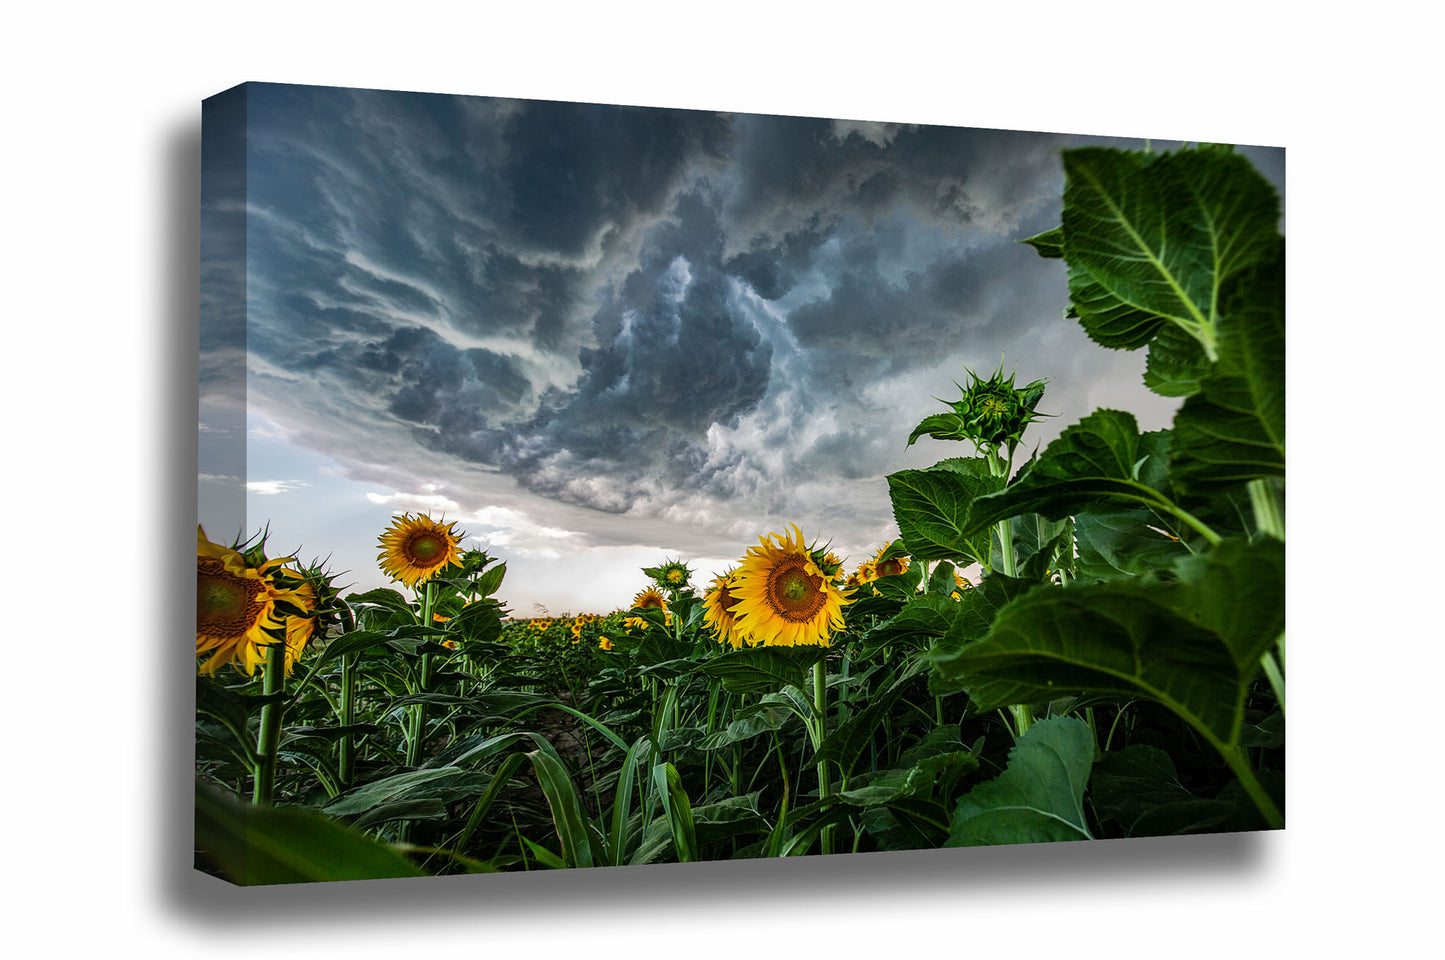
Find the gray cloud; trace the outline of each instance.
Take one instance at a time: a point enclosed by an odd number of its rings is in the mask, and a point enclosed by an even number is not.
[[[245,301],[251,402],[302,442],[366,475],[475,483],[479,475],[510,478],[524,493],[618,517],[650,518],[722,537],[795,515],[848,525],[859,547],[889,523],[883,473],[959,451],[903,449],[904,438],[968,364],[990,370],[1005,352],[1024,378],[1055,376],[1044,406],[1084,413],[1121,378],[1127,398],[1171,411],[1137,384],[1143,357],[1102,352],[1064,319],[1064,270],[1016,241],[1057,224],[1062,176],[1057,150],[1075,140],[1038,134],[265,85],[248,87]],[[229,273],[215,266],[214,314],[238,301],[234,249]],[[234,341],[203,340],[203,375]]]

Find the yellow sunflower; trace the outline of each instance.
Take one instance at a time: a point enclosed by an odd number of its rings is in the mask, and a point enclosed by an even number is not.
[[[704,620],[712,628],[720,642],[729,643],[735,650],[744,644],[745,635],[734,614],[734,609],[738,601],[731,591],[734,570],[730,570],[713,580],[712,586],[704,597]]]
[[[278,571],[295,558],[270,559],[253,568],[239,551],[210,542],[198,524],[197,555],[197,657],[210,652],[210,658],[199,668],[202,673],[213,673],[224,664],[234,661],[251,676],[266,659],[264,648],[281,641],[287,644],[288,669],[292,660],[293,628],[296,644],[294,654],[298,657],[315,624],[309,617],[291,616],[277,606],[284,603],[307,611],[314,607],[315,594],[303,595],[299,586],[288,586],[275,578]]]
[[[729,594],[737,600],[732,612],[751,643],[771,646],[828,645],[830,633],[844,627],[842,606],[851,602],[825,575],[803,543],[801,529],[792,524],[793,534],[770,534],[760,538],[759,545],[749,549],[732,581]]]
[[[950,596],[955,599],[962,599],[963,592],[972,589],[972,584],[965,578],[955,572],[954,576],[956,587]]]
[[[611,651],[613,648],[613,643],[606,635],[600,637],[599,644],[598,643],[599,649],[606,651]]]
[[[654,587],[649,587],[635,595],[633,603],[633,609],[659,609],[663,611],[665,623],[670,624],[672,617],[667,600],[661,591]]]
[[[454,523],[442,525],[424,514],[413,517],[410,513],[394,518],[392,524],[379,538],[381,551],[378,555],[381,570],[393,579],[413,588],[461,557],[459,546],[462,536],[454,530]]]
[[[654,608],[668,610],[668,605],[666,599],[660,591],[652,587],[648,587],[634,596],[633,609],[645,609]]]
[[[296,662],[300,660],[306,646],[315,634],[316,622],[314,615],[317,607],[317,600],[315,588],[310,581],[302,580],[294,588],[295,598],[293,602],[308,614],[304,616],[287,616],[286,621],[286,653],[284,667],[285,675],[289,677]]]
[[[891,557],[885,560],[880,559],[892,544],[890,542],[884,544],[872,558],[873,567],[876,577],[882,577],[902,574],[909,569],[910,558],[906,556]]]

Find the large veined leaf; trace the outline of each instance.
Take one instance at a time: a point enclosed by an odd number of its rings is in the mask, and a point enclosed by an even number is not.
[[[1283,455],[1285,448],[1285,267],[1284,242],[1281,238],[1273,258],[1244,273],[1226,289],[1224,300],[1225,321],[1222,325],[1220,343],[1221,365],[1246,379],[1255,409],[1266,432]]]
[[[983,563],[988,561],[989,535],[965,535],[962,528],[970,505],[976,498],[1003,489],[1004,479],[990,476],[983,459],[950,459],[928,470],[903,470],[887,476],[890,498],[902,541],[912,556],[921,560],[959,559]]]
[[[1222,285],[1234,274],[1267,257],[1277,234],[1278,196],[1245,158],[1222,149],[1204,149],[1154,156],[1104,148],[1081,148],[1064,152],[1063,254],[1068,263],[1070,291],[1074,309],[1088,335],[1105,346],[1132,349],[1149,342],[1163,322],[1171,322],[1204,339],[1212,338]]]
[[[198,856],[234,883],[247,885],[425,876],[394,847],[373,840],[314,811],[296,807],[257,807],[229,798],[197,781],[195,800],[195,840]]]
[[[958,610],[947,631],[936,645],[927,653],[927,658],[935,664],[953,659],[966,645],[982,639],[988,633],[1000,611],[1017,598],[1043,585],[1036,579],[1011,578],[1000,574],[992,574],[982,578],[978,584],[964,592],[956,603]]]
[[[946,847],[1092,839],[1083,810],[1083,797],[1095,757],[1094,736],[1085,722],[1069,717],[1053,717],[1034,724],[1012,749],[1005,771],[992,780],[979,784],[958,801]]]
[[[734,693],[773,692],[791,685],[801,688],[807,686],[807,670],[812,664],[826,655],[826,647],[808,646],[783,649],[772,647],[741,648],[698,664],[697,670],[705,675],[719,679],[727,690]]]
[[[999,492],[979,497],[970,504],[961,533],[973,536],[998,521],[1027,513],[1038,513],[1051,520],[1060,520],[1088,505],[1106,501],[1128,504],[1170,505],[1163,493],[1138,479],[1146,458],[1153,456],[1140,434],[1134,416],[1122,411],[1099,409],[1065,430],[1012,485]]]
[[[894,617],[869,629],[864,636],[865,641],[873,643],[910,637],[937,637],[946,634],[960,610],[957,602],[940,592],[913,596]]]
[[[1213,487],[1232,485],[1263,477],[1283,477],[1285,460],[1284,298],[1282,250],[1277,259],[1245,273],[1239,279],[1226,303],[1230,310],[1221,327],[1220,360],[1214,373],[1202,381],[1200,392],[1187,400],[1176,416],[1173,429],[1172,472],[1181,489],[1192,492]]]
[[[1075,517],[1077,550],[1075,573],[1083,579],[1110,579],[1121,574],[1137,575],[1167,567],[1188,553],[1186,546],[1176,535],[1166,532],[1169,528],[1147,507],[1122,507],[1109,510],[1092,510]]]
[[[1225,800],[1196,796],[1181,783],[1172,760],[1163,750],[1148,744],[1134,744],[1101,757],[1093,770],[1090,787],[1090,801],[1101,818],[1114,821],[1128,837],[1188,834],[1216,830],[1235,812],[1235,804]]]
[[[1176,563],[1177,582],[1144,581],[1100,583],[1034,590],[1001,610],[986,637],[936,665],[945,677],[957,677],[980,710],[1088,693],[1147,697],[1162,703],[1222,749],[1240,742],[1244,700],[1262,655],[1283,631],[1284,548],[1268,537],[1254,544],[1232,539],[1203,555]]]
[[[1169,397],[1188,397],[1198,392],[1203,378],[1208,375],[1211,365],[1199,341],[1174,324],[1164,324],[1150,342],[1143,382],[1153,393]]]
[[[1025,239],[1019,242],[1027,243],[1035,248],[1041,257],[1052,259],[1059,259],[1063,257],[1063,229],[1059,227]]]
[[[1073,574],[1075,552],[1074,518],[1068,517],[1059,520],[1049,520],[1037,514],[1012,517],[1009,524],[1010,532],[1013,540],[1018,574],[1022,578],[1043,580],[1050,571],[1065,570]]]

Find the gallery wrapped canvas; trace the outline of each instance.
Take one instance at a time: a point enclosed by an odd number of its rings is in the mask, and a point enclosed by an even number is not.
[[[1282,148],[248,82],[203,102],[195,756],[197,868],[241,885],[808,856],[1273,829],[1284,827],[1284,152]]]

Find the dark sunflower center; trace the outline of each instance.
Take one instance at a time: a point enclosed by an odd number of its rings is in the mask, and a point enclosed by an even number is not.
[[[441,537],[433,533],[424,531],[413,535],[406,543],[405,552],[408,560],[414,564],[421,566],[430,566],[435,564],[446,555],[446,546]]]
[[[901,561],[895,558],[890,558],[879,563],[876,568],[878,576],[890,576],[900,574],[904,571]]]
[[[259,581],[240,577],[228,572],[220,561],[209,559],[198,562],[197,601],[197,631],[211,636],[240,637],[256,623],[262,613],[262,604],[256,599],[261,587]]]
[[[805,561],[800,557],[790,557],[777,564],[768,575],[767,594],[769,604],[775,613],[792,622],[811,621],[826,604],[826,597],[823,591],[821,578],[807,573],[804,567]]]

